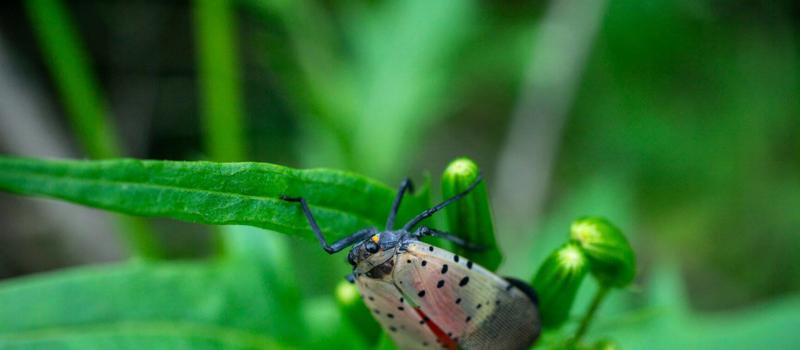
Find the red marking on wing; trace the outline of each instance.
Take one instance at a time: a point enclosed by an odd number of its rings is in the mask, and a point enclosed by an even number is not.
[[[458,350],[458,344],[443,331],[438,325],[428,318],[424,312],[419,308],[413,308],[421,318],[426,321],[425,323],[429,329],[433,332],[436,337],[447,349],[452,350]]]

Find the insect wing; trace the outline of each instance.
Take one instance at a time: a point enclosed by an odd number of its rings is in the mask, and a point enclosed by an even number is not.
[[[451,252],[417,241],[407,243],[406,251],[398,254],[393,275],[395,283],[410,300],[415,305],[464,350],[482,349],[493,349],[512,350],[529,348],[538,336],[540,329],[537,307],[528,295],[502,278],[476,264]]]
[[[436,336],[427,328],[419,314],[413,310],[413,306],[409,305],[408,301],[390,281],[369,278],[362,275],[356,278],[356,282],[367,306],[399,349],[407,350],[430,349],[436,344]]]

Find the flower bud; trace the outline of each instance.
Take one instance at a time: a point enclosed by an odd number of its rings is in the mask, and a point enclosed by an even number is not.
[[[463,198],[453,203],[445,209],[447,221],[447,231],[462,238],[470,244],[481,248],[479,250],[469,249],[455,245],[453,249],[460,254],[488,269],[494,271],[500,264],[502,257],[495,240],[492,215],[486,185],[482,182],[469,194]],[[478,166],[470,159],[463,157],[450,162],[442,177],[442,198],[448,198],[465,190],[477,179],[480,173]]]
[[[539,309],[542,325],[547,328],[559,328],[568,318],[577,292],[586,274],[589,270],[589,263],[581,249],[575,243],[567,243],[548,256],[535,275],[532,285],[537,293],[539,301]]]
[[[609,340],[601,340],[592,345],[592,350],[617,350],[620,348],[619,347],[616,343]]]
[[[628,241],[618,228],[605,219],[597,217],[587,217],[576,220],[571,226],[570,233],[572,241],[579,245],[591,263],[591,271],[593,275],[604,287],[623,287],[631,282],[635,276],[636,262],[634,253]]]
[[[344,317],[350,321],[354,329],[363,335],[369,344],[375,344],[381,334],[381,327],[372,316],[363,301],[357,287],[351,283],[346,281],[342,281],[336,286],[335,295],[338,306]]]

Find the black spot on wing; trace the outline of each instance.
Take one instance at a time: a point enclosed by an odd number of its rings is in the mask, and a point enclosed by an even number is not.
[[[443,280],[439,280],[437,284],[437,288],[441,288],[445,285],[445,281]]]
[[[460,257],[458,255],[454,255],[453,259],[454,259],[455,262],[459,262]]]
[[[459,283],[459,287],[460,286],[462,287],[467,285],[469,281],[469,277],[467,276],[463,277]]]
[[[421,262],[421,266],[425,266],[427,265],[427,261],[425,260],[424,260]]]
[[[424,297],[426,293],[426,291],[424,290],[422,290],[418,292],[418,296],[420,297]]]
[[[448,270],[448,266],[447,264],[443,264],[441,271],[442,274],[446,274]]]
[[[429,246],[429,251],[432,252],[434,251],[434,247],[433,246]]]
[[[457,298],[455,302],[456,304],[460,304],[462,300],[461,298]]]
[[[467,264],[468,269],[472,269],[473,265],[473,262],[471,261],[467,261],[466,266]]]

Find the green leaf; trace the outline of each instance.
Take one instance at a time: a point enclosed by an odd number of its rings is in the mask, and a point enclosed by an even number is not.
[[[264,163],[228,163],[161,161],[146,161],[129,159],[94,161],[46,160],[0,157],[0,189],[21,194],[54,197],[89,206],[136,215],[165,217],[206,224],[238,224],[254,226],[309,238],[314,237],[298,204],[281,201],[280,195],[305,197],[328,240],[335,240],[367,226],[380,226],[384,222],[394,196],[394,190],[373,180],[347,172],[322,169],[300,170]],[[409,197],[401,209],[400,218],[409,218],[426,208],[426,191],[421,191],[418,195]]]
[[[154,349],[287,349],[292,340],[299,341],[304,336],[303,325],[296,306],[297,301],[285,296],[282,287],[265,283],[263,267],[244,261],[229,261],[225,263],[213,262],[146,264],[138,263],[82,268],[14,280],[0,284],[0,349],[96,349],[119,348]]]
[[[377,350],[397,350],[397,349],[390,337],[387,334],[383,333],[380,338],[378,343],[375,348]]]
[[[800,322],[800,295],[792,295],[734,311],[727,310],[713,313],[691,311],[688,307],[683,284],[678,266],[670,262],[655,264],[647,291],[649,307],[658,313],[647,319],[635,319],[635,322],[607,322],[606,327],[598,327],[590,333],[596,336],[605,336],[615,340],[624,348],[637,349],[764,349],[790,349],[800,342],[797,326]]]
[[[382,333],[380,324],[378,324],[373,315],[362,300],[362,297],[356,285],[342,279],[336,287],[336,298],[338,306],[345,317],[359,332],[362,337],[370,344],[375,344]]]

